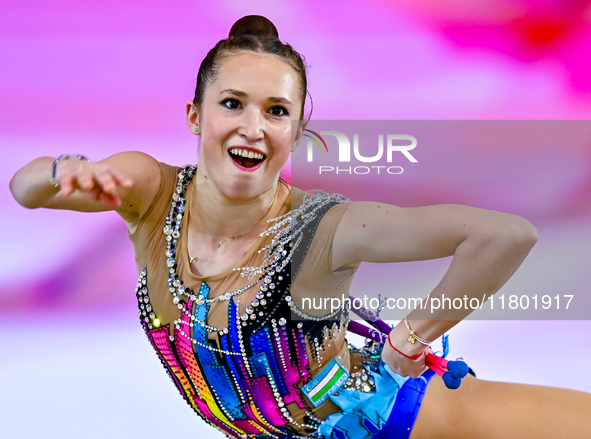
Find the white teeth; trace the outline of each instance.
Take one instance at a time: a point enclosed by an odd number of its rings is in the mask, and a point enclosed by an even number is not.
[[[243,149],[237,148],[233,148],[229,150],[229,153],[238,156],[240,156],[248,158],[263,159],[264,155],[260,153]]]

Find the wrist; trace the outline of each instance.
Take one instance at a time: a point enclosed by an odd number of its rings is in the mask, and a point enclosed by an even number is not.
[[[418,343],[412,344],[408,342],[408,332],[403,324],[399,324],[388,334],[388,342],[391,347],[400,354],[410,359],[415,359],[420,357],[427,348],[425,345]]]
[[[59,188],[59,182],[57,178],[57,166],[61,161],[73,158],[80,160],[87,161],[91,161],[87,157],[77,154],[62,154],[53,161],[51,166],[50,183],[52,185],[56,188]]]

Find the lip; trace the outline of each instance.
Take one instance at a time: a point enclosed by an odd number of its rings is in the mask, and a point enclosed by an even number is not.
[[[267,155],[267,154],[262,151],[255,148],[250,147],[246,146],[239,145],[235,145],[227,148],[229,154],[229,150],[236,148],[254,152],[262,154],[266,159]]]
[[[228,148],[227,153],[230,157],[232,163],[238,168],[244,171],[249,172],[253,172],[260,168],[267,158],[267,154],[260,150],[251,147],[239,145],[235,145]],[[262,154],[264,158],[261,162],[254,166],[248,168],[241,165],[231,158],[230,149],[233,149],[236,148],[254,152]]]

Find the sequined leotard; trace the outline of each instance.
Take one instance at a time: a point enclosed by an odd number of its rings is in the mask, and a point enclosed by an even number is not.
[[[279,217],[298,210],[291,223],[291,230],[280,244],[275,233],[262,237],[235,267],[264,267],[252,277],[240,276],[244,270],[229,270],[216,276],[201,279],[191,272],[186,245],[186,227],[192,188],[191,179],[195,169],[191,167],[177,168],[160,163],[162,177],[158,195],[130,237],[134,245],[139,274],[137,293],[140,319],[149,340],[182,396],[204,420],[230,437],[300,437],[313,435],[327,416],[341,409],[327,397],[337,388],[351,381],[350,373],[364,374],[362,364],[368,355],[349,351],[345,338],[348,315],[342,308],[324,317],[327,311],[302,312],[302,296],[322,293],[326,297],[346,295],[356,268],[330,274],[330,249],[336,226],[347,206],[344,198],[320,196],[302,203],[304,193],[281,183],[276,197]],[[362,387],[367,391],[372,391],[373,381],[365,375]]]

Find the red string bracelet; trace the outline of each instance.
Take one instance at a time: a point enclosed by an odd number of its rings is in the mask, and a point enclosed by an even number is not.
[[[392,331],[388,334],[388,341],[391,347],[397,352],[408,359],[412,360],[416,360],[422,356],[424,352],[422,350],[420,353],[413,356],[409,356],[405,354],[396,348],[392,343],[390,339],[390,335]]]

